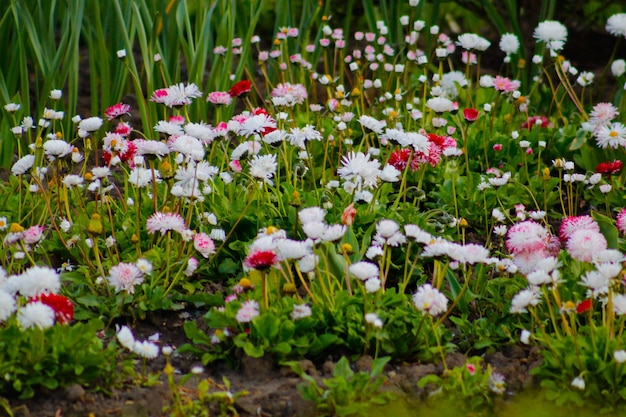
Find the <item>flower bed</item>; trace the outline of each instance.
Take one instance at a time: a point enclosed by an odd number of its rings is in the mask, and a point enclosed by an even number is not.
[[[194,414],[208,403],[226,415],[242,404],[245,392],[199,378],[204,368],[191,366],[183,377],[175,373],[176,360],[195,360],[206,368],[261,359],[305,380],[300,392],[324,414],[352,415],[388,398],[378,390],[385,376],[394,382],[394,366],[407,362],[432,365],[433,375],[410,381],[416,391],[458,393],[476,410],[493,409],[501,396],[511,394],[526,384],[493,355],[512,348],[517,369],[540,353],[542,362],[526,367],[547,398],[572,406],[591,402],[608,410],[619,409],[624,392],[624,257],[623,148],[626,144],[622,88],[609,101],[594,102],[595,72],[579,70],[562,54],[569,30],[557,20],[542,20],[533,31],[537,52],[528,62],[521,58],[520,37],[503,32],[498,43],[502,67],[498,76],[485,73],[479,64],[495,43],[476,33],[450,34],[420,19],[423,8],[412,0],[398,21],[379,21],[371,31],[347,33],[320,17],[318,34],[292,27],[279,28],[267,45],[251,33],[214,47],[214,68],[236,69],[210,92],[191,81],[171,80],[163,64],[161,81],[137,70],[138,57],[117,50],[118,62],[135,81],[137,107],[114,102],[100,115],[66,115],[62,90],[50,89],[43,112],[34,116],[17,99],[3,106],[16,153],[0,189],[0,320],[3,390],[11,397],[30,398],[42,390],[81,384],[101,389],[168,384],[171,394],[166,411],[172,415]],[[143,333],[141,322],[156,313],[180,319],[187,340],[158,329],[165,337]],[[618,37],[626,36],[626,13],[610,16],[605,30]],[[616,58],[605,81],[623,86],[625,63]],[[140,41],[145,68],[162,66],[160,52],[146,57],[147,43]],[[324,381],[308,373],[329,360],[334,368]],[[370,366],[354,373],[346,359],[373,358]]]

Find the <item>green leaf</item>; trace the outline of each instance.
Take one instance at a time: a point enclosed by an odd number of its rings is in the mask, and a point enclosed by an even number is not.
[[[227,275],[233,275],[237,273],[239,271],[240,265],[236,263],[230,258],[224,258],[218,267],[218,271],[220,274]]]
[[[586,142],[587,138],[587,134],[588,133],[581,129],[579,130],[578,130],[575,137],[572,141],[569,147],[569,151],[574,151],[580,149]]]
[[[618,245],[618,241],[619,233],[612,219],[598,212],[592,211],[591,214],[592,218],[597,222],[600,227],[600,231],[604,236],[607,241],[607,245],[609,249],[616,249]]]
[[[262,346],[256,346],[251,343],[252,342],[248,342],[243,345],[244,352],[249,356],[255,358],[259,358],[264,356],[264,350]]]
[[[274,352],[286,355],[290,353],[291,351],[291,347],[289,343],[285,342],[281,342],[272,348]]]
[[[273,314],[269,313],[265,313],[257,318],[252,322],[253,330],[255,330],[258,336],[264,340],[267,343],[271,342],[275,340],[278,334],[280,323],[280,319]]]
[[[446,279],[450,287],[451,294],[453,299],[457,299],[463,290],[462,285],[458,281],[453,271],[449,269],[446,272]],[[467,313],[469,304],[472,301],[478,297],[467,288],[462,295],[458,303],[458,307],[463,313]]]
[[[352,377],[354,373],[351,369],[347,358],[344,356],[335,364],[333,375],[336,377],[341,377],[347,380]]]
[[[76,298],[76,302],[79,304],[90,307],[98,307],[101,305],[101,301],[100,297],[97,296],[92,294],[87,295]]]
[[[207,334],[200,330],[197,326],[196,321],[189,321],[185,322],[183,327],[186,335],[194,344],[198,344],[211,345],[211,341]]]
[[[391,360],[391,357],[386,356],[388,357],[383,357],[375,359],[372,363],[371,376],[374,377],[380,375],[383,370],[385,365]]]

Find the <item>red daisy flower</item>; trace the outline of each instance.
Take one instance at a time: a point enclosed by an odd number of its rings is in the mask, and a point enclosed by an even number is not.
[[[251,91],[251,82],[248,80],[241,80],[232,87],[229,91],[230,96],[233,97],[240,97],[244,96]]]
[[[581,302],[576,306],[576,310],[578,314],[581,314],[591,309],[592,304],[592,300],[590,299],[588,299]]]
[[[543,128],[552,127],[552,125],[549,120],[549,119],[543,116],[533,116],[528,119],[528,120],[523,123],[522,122],[521,128],[524,129],[533,130],[531,129],[535,126],[539,126]],[[541,121],[538,124],[537,121]]]
[[[477,109],[471,108],[467,108],[463,110],[463,115],[465,119],[468,123],[471,123],[477,120],[479,114]]]
[[[619,160],[615,160],[612,162],[603,162],[597,165],[596,170],[597,173],[605,174],[605,175],[609,176],[613,174],[618,174],[623,167],[623,163]]]
[[[43,293],[33,297],[32,297],[30,301],[39,301],[53,309],[55,313],[55,320],[60,324],[68,324],[73,319],[74,313],[74,307],[71,301],[66,297],[58,294],[50,293]]]
[[[268,269],[275,264],[279,262],[277,254],[272,250],[253,250],[244,261],[244,265],[249,268],[260,270],[264,270]]]

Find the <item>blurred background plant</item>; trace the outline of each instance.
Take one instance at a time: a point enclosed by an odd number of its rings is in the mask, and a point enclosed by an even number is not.
[[[613,50],[614,40],[603,31],[608,16],[621,10],[617,3],[600,1],[542,1],[540,8],[531,0],[501,0],[415,1],[418,7],[411,7],[407,1],[393,0],[359,2],[352,0],[339,4],[314,0],[256,0],[252,1],[220,0],[209,2],[194,0],[114,0],[105,6],[97,0],[67,0],[38,3],[25,0],[11,0],[0,17],[0,40],[5,47],[5,59],[0,64],[0,101],[20,103],[25,115],[42,113],[49,101],[48,91],[62,89],[66,113],[63,123],[66,131],[70,131],[72,117],[78,112],[102,115],[108,106],[123,99],[138,109],[143,131],[148,133],[157,121],[157,107],[146,99],[154,90],[182,81],[196,84],[204,91],[225,91],[235,79],[259,77],[253,52],[256,33],[263,47],[281,27],[299,28],[300,42],[289,43],[289,53],[300,53],[302,46],[320,40],[322,25],[328,23],[347,32],[361,30],[375,32],[378,21],[386,21],[390,45],[402,45],[404,30],[398,19],[403,15],[422,16],[427,27],[444,24],[457,34],[463,30],[494,38],[508,32],[516,34],[523,44],[517,62],[523,86],[536,71],[530,63],[534,53],[532,31],[538,21],[558,19],[579,34],[564,50],[576,65],[581,60],[611,63],[600,51]],[[4,116],[0,125],[0,167],[8,168],[16,154],[16,140],[10,132],[12,116],[2,109]],[[190,117],[198,119],[209,111],[207,104],[199,99],[190,108]],[[425,50],[431,50],[437,37],[425,32]],[[500,56],[483,61],[496,72],[500,66]],[[318,62],[323,49],[317,48],[310,62]],[[580,51],[593,51],[594,56],[580,56]],[[581,48],[580,41],[589,44],[591,48]],[[605,94],[602,88],[596,88],[596,94]]]

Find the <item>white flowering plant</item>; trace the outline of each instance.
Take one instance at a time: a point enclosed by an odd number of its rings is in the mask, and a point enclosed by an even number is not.
[[[600,367],[621,359],[626,292],[623,287],[626,220],[623,195],[626,136],[623,62],[614,61],[604,81],[614,84],[620,92],[600,97],[599,78],[588,68],[577,69],[566,57],[567,26],[544,15],[531,34],[538,54],[524,61],[520,32],[486,40],[473,29],[456,35],[439,21],[423,20],[430,4],[396,2],[398,22],[385,21],[396,14],[367,2],[367,26],[349,33],[329,17],[330,3],[308,2],[314,12],[297,27],[277,27],[264,43],[253,32],[265,8],[253,1],[242,18],[215,23],[217,3],[224,15],[234,13],[233,2],[203,3],[189,13],[187,1],[176,2],[176,16],[194,16],[163,25],[157,20],[175,13],[137,1],[126,14],[118,1],[104,11],[106,19],[124,27],[106,36],[96,23],[87,45],[122,45],[114,54],[105,48],[89,58],[93,75],[106,79],[90,110],[76,115],[77,86],[45,69],[44,97],[31,106],[28,90],[13,97],[0,79],[2,162],[5,167],[0,185],[0,330],[11,328],[14,314],[23,329],[54,323],[53,314],[40,297],[65,296],[76,308],[75,321],[103,316],[109,329],[116,320],[142,319],[153,310],[206,309],[207,334],[188,322],[185,330],[205,363],[220,359],[234,361],[241,352],[253,356],[271,355],[278,360],[303,356],[319,358],[334,348],[345,354],[391,355],[398,360],[446,361],[445,353],[456,348],[485,352],[514,342],[511,335],[523,330],[520,345],[536,344],[546,352],[545,375],[551,375],[558,346],[579,346],[577,363],[558,362],[577,390],[586,389],[585,377],[598,371],[583,359],[598,354],[597,346],[577,340],[608,336]],[[16,297],[15,281],[30,281],[45,264],[57,269],[59,285]],[[496,76],[481,69],[484,55],[491,53],[505,64]],[[606,30],[615,37],[625,34],[623,12],[607,21]],[[125,87],[110,79],[131,79],[136,105],[120,102]],[[24,28],[36,39],[32,15],[39,12],[26,7]],[[155,355],[153,345],[132,343],[133,354]],[[29,67],[21,65],[5,79],[13,81]],[[194,29],[219,27],[215,34]],[[21,53],[24,63],[34,42]],[[99,16],[90,9],[88,23]],[[376,9],[385,20],[374,21]]]

